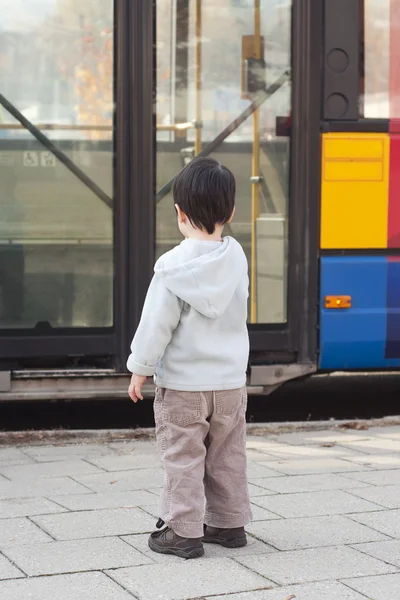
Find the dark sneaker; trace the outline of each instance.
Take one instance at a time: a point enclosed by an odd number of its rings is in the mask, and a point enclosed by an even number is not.
[[[229,548],[237,548],[246,546],[247,542],[247,539],[244,527],[225,529],[208,526],[204,526],[204,530],[203,543],[214,543]]]
[[[149,546],[151,550],[157,553],[174,555],[186,559],[197,558],[204,555],[204,550],[201,538],[184,538],[179,536],[170,528],[166,525],[162,530],[152,533],[149,539]]]

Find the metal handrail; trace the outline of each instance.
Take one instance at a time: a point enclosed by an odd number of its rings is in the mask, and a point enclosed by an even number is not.
[[[70,131],[108,131],[106,132],[114,131],[112,125],[81,125],[49,123],[39,123],[34,126],[39,130]],[[157,124],[156,127],[157,131],[184,131],[201,128],[201,124],[194,122],[183,122],[185,123],[163,124]],[[0,130],[22,130],[26,128],[20,123],[0,123]]]

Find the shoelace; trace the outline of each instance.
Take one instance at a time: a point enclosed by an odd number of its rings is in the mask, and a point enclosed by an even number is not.
[[[156,525],[156,528],[159,529],[163,528],[165,526],[165,522],[160,518],[159,518]]]

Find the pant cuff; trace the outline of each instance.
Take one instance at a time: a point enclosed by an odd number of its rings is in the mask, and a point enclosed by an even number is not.
[[[203,522],[193,522],[185,523],[174,521],[166,521],[166,524],[178,535],[185,538],[191,538],[193,539],[202,538],[204,533]]]
[[[250,523],[252,519],[252,512],[250,508],[248,510],[240,514],[236,515],[226,515],[218,514],[206,511],[205,516],[205,524],[211,527],[226,529],[234,528],[243,527]]]

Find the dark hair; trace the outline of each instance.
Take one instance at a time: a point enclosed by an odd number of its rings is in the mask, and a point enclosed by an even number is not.
[[[232,215],[235,204],[235,196],[236,186],[235,179],[231,171],[212,158],[195,158],[181,171],[175,179],[173,186],[173,194],[174,202],[186,215],[193,226],[197,228],[206,230],[210,235],[214,233],[216,225],[223,225],[228,222]]]

